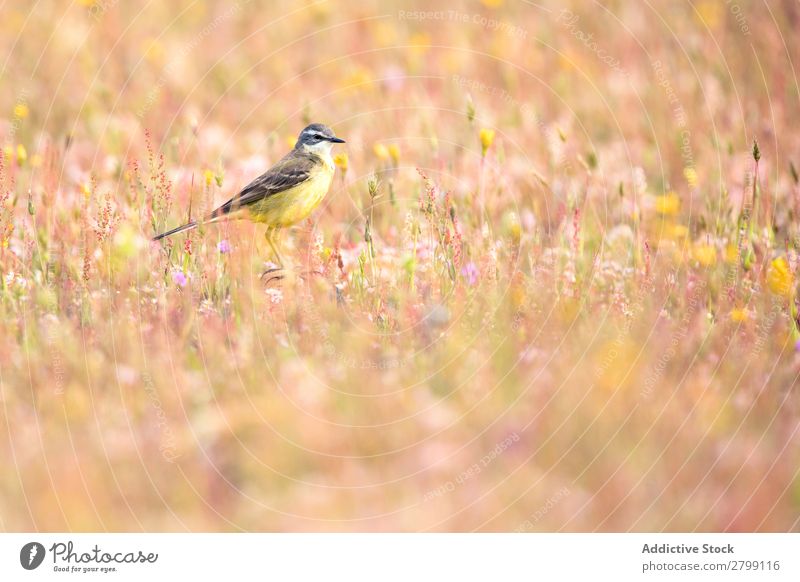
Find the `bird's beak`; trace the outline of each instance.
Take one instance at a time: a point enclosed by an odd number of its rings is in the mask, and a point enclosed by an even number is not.
[[[345,140],[341,139],[337,137],[331,137],[327,140],[333,143],[346,143]]]

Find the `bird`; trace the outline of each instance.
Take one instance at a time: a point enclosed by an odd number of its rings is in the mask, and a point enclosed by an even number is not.
[[[335,171],[335,166],[331,153],[334,144],[347,143],[343,139],[336,137],[332,129],[322,123],[312,123],[301,131],[292,150],[265,172],[251,182],[237,194],[202,219],[193,221],[153,237],[154,242],[178,233],[196,228],[201,225],[231,219],[246,219],[267,225],[265,237],[281,270],[284,262],[277,245],[277,236],[281,229],[295,224],[307,218],[322,201],[329,190]]]

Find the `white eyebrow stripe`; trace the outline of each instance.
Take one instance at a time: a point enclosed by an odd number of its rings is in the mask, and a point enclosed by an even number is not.
[[[323,133],[318,130],[309,129],[301,131],[300,138],[314,138],[324,140],[330,139],[330,137],[324,133]]]

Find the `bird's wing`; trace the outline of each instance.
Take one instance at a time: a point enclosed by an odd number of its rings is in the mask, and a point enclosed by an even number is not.
[[[238,209],[252,204],[271,196],[294,187],[308,180],[315,165],[320,162],[318,156],[304,152],[293,151],[278,162],[265,173],[254,180],[238,194],[218,208],[211,214],[211,218],[219,217]]]

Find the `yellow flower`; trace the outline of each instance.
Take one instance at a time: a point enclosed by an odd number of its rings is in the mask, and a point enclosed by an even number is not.
[[[427,51],[431,43],[429,34],[424,33],[414,33],[409,39],[409,44],[412,48],[412,53],[416,55],[420,55]]]
[[[783,257],[778,257],[772,261],[769,267],[767,275],[767,283],[770,290],[777,295],[791,296],[793,289],[793,275],[787,260]]]
[[[333,160],[335,165],[340,168],[343,172],[347,172],[349,159],[347,153],[339,153],[334,156]]]
[[[520,309],[524,307],[527,303],[527,299],[525,289],[522,285],[516,285],[512,286],[510,294],[511,302],[515,309]]]
[[[627,391],[637,387],[634,379],[638,377],[637,370],[637,364],[641,357],[642,347],[635,342],[627,335],[620,335],[614,340],[608,340],[598,344],[598,348],[591,356],[591,361],[597,373],[598,398],[604,399],[607,392]]]
[[[668,224],[664,226],[664,238],[672,240],[673,239],[681,239],[686,237],[689,232],[687,227],[683,225],[677,224]]]
[[[709,244],[698,244],[693,247],[692,252],[692,258],[702,266],[708,267],[712,266],[716,263],[717,253],[716,247]]]
[[[689,186],[693,188],[697,187],[699,179],[696,170],[692,167],[686,167],[683,171],[684,176],[686,179]]]
[[[680,209],[680,199],[675,192],[671,191],[664,195],[657,197],[655,206],[657,213],[664,215],[677,215]]]
[[[136,255],[142,248],[146,247],[149,241],[141,236],[138,231],[130,223],[123,223],[114,235],[114,258],[127,260],[131,257]]]
[[[516,244],[521,240],[521,224],[517,214],[512,211],[508,211],[503,217],[502,221],[503,229],[511,238]]]
[[[398,164],[400,156],[400,150],[398,144],[391,144],[388,148],[389,154],[395,164]]]
[[[492,145],[495,137],[495,131],[492,129],[482,128],[479,133],[479,137],[482,149],[482,156],[484,156],[488,150]]]
[[[397,43],[397,35],[396,28],[385,22],[381,22],[373,27],[373,36],[374,38],[380,46],[390,46]]]
[[[701,22],[712,28],[716,27],[719,23],[721,19],[721,4],[716,0],[704,0],[695,7],[697,11],[696,16]]]
[[[23,165],[27,160],[27,153],[25,148],[22,144],[18,144],[16,152],[17,156],[17,160],[20,165]]]
[[[159,63],[162,61],[165,51],[164,46],[156,39],[151,38],[145,41],[143,49],[144,57],[151,62],[155,63]]]
[[[14,116],[18,118],[23,119],[27,117],[29,113],[29,109],[27,105],[23,103],[19,103],[15,105],[13,110]]]
[[[388,160],[390,154],[388,148],[383,144],[378,143],[374,145],[373,150],[375,154],[379,159],[383,161]]]
[[[204,169],[204,176],[205,182],[207,187],[210,187],[214,178],[214,174],[210,169],[206,169],[205,171]]]
[[[737,263],[739,256],[739,251],[736,245],[730,242],[725,248],[724,254],[724,258],[725,262],[730,263]]]
[[[481,0],[482,4],[489,8],[496,8],[500,7],[503,3],[503,0]]]
[[[745,322],[748,318],[748,313],[746,309],[740,308],[736,308],[731,311],[730,317],[733,322],[740,323]]]
[[[304,11],[309,16],[317,21],[323,21],[329,17],[332,8],[329,2],[316,2],[314,3],[310,3]]]
[[[370,92],[375,90],[376,84],[370,70],[364,67],[358,67],[347,76],[342,79],[340,85],[342,89],[349,93],[356,93],[360,91]]]
[[[571,322],[575,320],[580,313],[580,302],[574,298],[567,296],[561,298],[558,304],[558,311],[565,322],[566,321]]]
[[[88,182],[84,182],[80,187],[81,192],[85,198],[89,198],[91,195],[91,186]]]
[[[572,55],[567,51],[563,51],[565,52],[560,53],[558,58],[559,66],[562,70],[567,71],[576,68],[576,64],[578,57]]]

